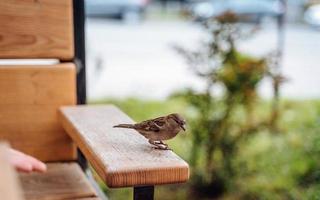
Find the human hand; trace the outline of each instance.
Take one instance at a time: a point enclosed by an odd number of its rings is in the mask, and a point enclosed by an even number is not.
[[[8,151],[8,155],[9,163],[19,171],[22,172],[30,172],[34,171],[41,172],[45,172],[47,169],[46,165],[42,162],[31,156],[25,154],[21,152],[10,148]]]

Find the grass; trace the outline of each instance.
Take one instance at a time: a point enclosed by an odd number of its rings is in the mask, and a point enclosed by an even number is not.
[[[249,138],[240,145],[239,154],[237,158],[234,162],[237,170],[236,180],[238,187],[231,192],[225,195],[222,199],[320,199],[320,163],[319,159],[320,151],[320,100],[303,100],[298,101],[290,100],[286,100],[281,103],[282,111],[280,125],[282,131],[276,134],[271,134],[266,131],[262,131]],[[188,107],[186,103],[180,99],[173,99],[165,101],[149,101],[132,98],[120,100],[114,99],[107,99],[91,102],[95,104],[110,103],[115,104],[136,121],[147,119],[174,112],[187,113]],[[189,186],[188,184],[161,186],[156,187],[156,199],[195,199],[190,197],[187,191]],[[184,134],[186,135],[181,134],[173,140],[168,142],[171,148],[180,156],[186,160],[189,158],[189,153],[191,137],[191,133]],[[121,189],[111,190],[103,186],[104,189],[110,199],[129,199],[132,194],[132,189]],[[260,102],[258,108],[258,113],[264,114],[270,105],[269,102]]]

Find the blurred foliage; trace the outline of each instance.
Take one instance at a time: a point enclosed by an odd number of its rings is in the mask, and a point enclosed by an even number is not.
[[[312,100],[297,101],[287,100],[281,102],[282,113],[281,118],[279,123],[283,132],[279,134],[270,134],[268,130],[261,130],[247,138],[238,144],[239,154],[234,158],[235,174],[233,180],[237,186],[225,193],[220,199],[264,199],[269,200],[298,199],[320,199],[320,120],[320,101]],[[111,103],[116,105],[134,119],[138,121],[173,112],[179,112],[186,116],[193,115],[193,110],[184,99],[171,99],[167,101],[150,101],[131,98],[122,100],[112,99],[96,101],[90,103]],[[162,186],[156,186],[156,199],[165,200],[206,199],[211,199],[213,198],[195,197],[188,193],[188,189],[192,183],[192,180],[185,184]],[[191,145],[192,135],[189,129],[186,135],[182,134],[169,142],[170,146],[177,154],[190,162],[188,159],[192,153]],[[107,189],[104,185],[102,186],[111,200],[124,200],[132,198],[132,188],[116,189]],[[258,101],[255,109],[259,116],[268,116],[270,107],[272,103],[268,101]],[[241,112],[236,112],[234,116],[235,119],[241,120],[242,116]],[[198,160],[204,159],[204,154],[200,154]]]
[[[254,58],[239,52],[236,46],[236,42],[253,34],[253,30],[243,31],[236,22],[236,16],[228,12],[211,21],[207,21],[204,25],[208,33],[209,37],[207,41],[203,42],[201,48],[196,50],[187,50],[180,47],[176,47],[179,53],[185,57],[192,70],[199,76],[207,82],[207,87],[205,91],[199,93],[190,89],[186,91],[176,93],[173,97],[179,97],[185,99],[193,110],[193,115],[188,115],[192,134],[192,149],[190,159],[190,164],[193,169],[193,184],[192,191],[198,195],[202,195],[212,197],[219,197],[238,186],[235,181],[237,169],[234,162],[238,155],[239,151],[239,144],[250,135],[257,133],[258,129],[270,127],[269,120],[260,116],[255,114],[255,105],[257,101],[257,87],[262,80],[266,77],[270,77],[271,71],[267,62],[267,58]],[[218,95],[214,93],[218,86],[222,89],[222,93]],[[237,112],[241,117],[235,119]]]
[[[272,63],[268,57],[256,58],[240,53],[236,47],[237,41],[249,37],[254,33],[254,29],[244,31],[237,26],[235,17],[229,12],[204,25],[210,35],[198,50],[187,50],[179,47],[175,47],[186,59],[191,68],[197,75],[206,80],[207,86],[201,93],[190,89],[174,93],[166,102],[133,99],[115,100],[104,100],[96,103],[112,103],[117,105],[137,121],[143,120],[175,112],[180,113],[187,117],[189,127],[186,135],[181,134],[169,143],[176,153],[188,161],[191,167],[191,180],[186,184],[166,186],[159,186],[156,191],[156,199],[285,199],[320,199],[320,162],[318,158],[320,151],[320,101],[294,101],[286,100],[281,102],[277,96],[276,101],[262,101],[257,94],[257,87],[264,78],[271,78],[274,90],[278,90],[284,78],[275,72]],[[132,189],[110,190],[105,189],[111,199],[129,199],[128,195],[132,195]]]

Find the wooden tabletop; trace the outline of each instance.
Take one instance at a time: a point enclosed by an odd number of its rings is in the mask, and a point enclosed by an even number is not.
[[[189,169],[188,164],[173,152],[168,150],[157,150],[152,147],[144,137],[134,130],[114,128],[112,126],[122,123],[135,123],[129,117],[117,108],[111,105],[92,106],[69,106],[60,108],[60,119],[63,126],[74,141],[84,154],[93,167],[109,187],[123,187],[145,185],[152,185],[187,182],[189,175]]]

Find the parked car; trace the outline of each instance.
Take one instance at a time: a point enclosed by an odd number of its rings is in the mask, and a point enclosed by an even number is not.
[[[136,21],[142,19],[146,8],[149,2],[149,0],[85,0],[86,12],[87,16],[102,16],[107,17],[120,18],[124,20]]]
[[[307,23],[315,27],[320,28],[320,4],[311,6],[305,11],[304,18]]]
[[[203,21],[219,15],[227,11],[233,12],[238,16],[240,20],[260,23],[265,17],[279,17],[284,14],[284,8],[282,4],[279,0],[210,0],[206,1],[196,2],[191,3],[190,10],[191,14],[195,20],[199,21]]]

